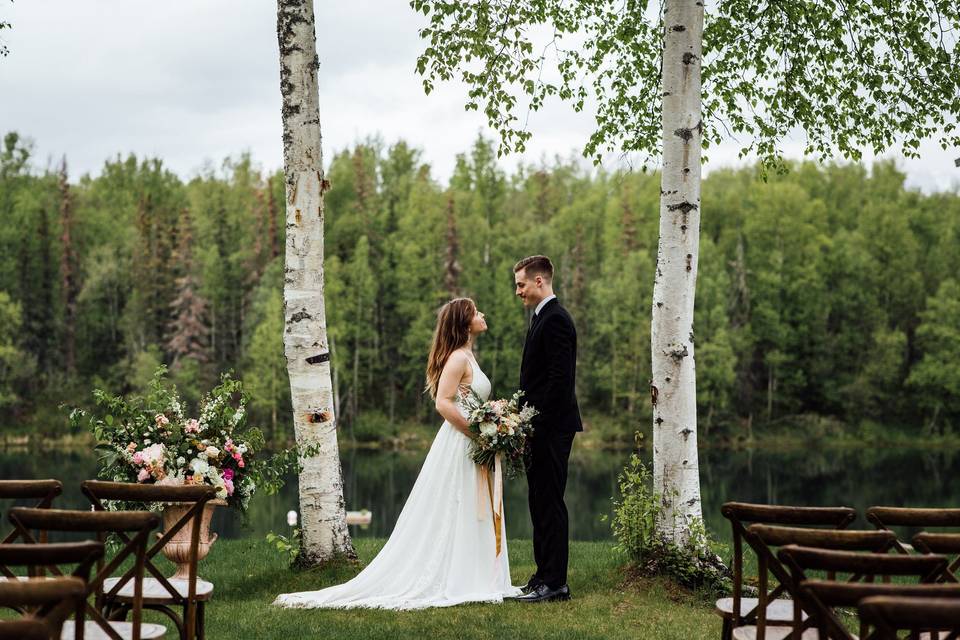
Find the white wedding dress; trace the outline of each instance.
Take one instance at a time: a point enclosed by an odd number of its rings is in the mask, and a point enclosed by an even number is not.
[[[470,439],[444,420],[431,446],[418,477],[401,512],[391,535],[379,554],[357,576],[345,583],[317,591],[281,594],[273,604],[290,608],[376,608],[402,610],[452,606],[468,602],[500,603],[505,596],[519,595],[520,589],[511,586],[504,517],[493,517],[487,475],[469,457]],[[470,387],[485,401],[491,392],[490,382],[471,357],[473,377]],[[498,519],[500,524],[499,552],[495,524]]]

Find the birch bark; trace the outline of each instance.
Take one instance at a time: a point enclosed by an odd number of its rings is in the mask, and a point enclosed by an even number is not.
[[[696,397],[693,323],[700,222],[701,142],[701,57],[704,8],[701,0],[666,0],[664,13],[663,88],[663,160],[658,255],[653,297],[651,342],[652,356],[651,396],[653,407],[654,482],[656,491],[661,494],[664,508],[658,523],[658,532],[678,544],[689,540],[691,522],[702,518],[697,446]]]
[[[323,231],[324,215],[323,192],[327,185],[322,172],[321,137],[319,118],[317,72],[319,64],[316,49],[313,0],[278,0],[277,26],[280,56],[286,209],[286,230],[284,304],[285,321],[284,348],[290,382],[295,434],[298,446],[318,448],[318,454],[302,458],[299,488],[302,540],[299,562],[306,565],[318,564],[339,555],[356,557],[346,524],[342,474],[338,450],[323,292]]]

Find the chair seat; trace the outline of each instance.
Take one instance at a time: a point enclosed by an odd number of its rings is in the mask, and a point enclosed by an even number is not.
[[[110,636],[94,621],[85,621],[83,631],[85,640],[110,640]],[[142,623],[141,628],[141,639],[150,640],[163,637],[167,629],[163,625],[148,623]],[[111,627],[124,639],[133,638],[133,623],[127,622],[110,621]],[[60,640],[72,640],[76,637],[74,620],[68,620],[64,624]]]
[[[732,636],[734,640],[759,640],[757,628],[758,627],[751,625],[734,628]],[[788,626],[768,626],[765,633],[764,640],[782,640],[791,634],[792,627]],[[802,640],[819,640],[819,632],[815,629],[805,629],[801,637]],[[851,634],[852,640],[857,640],[857,636]]]
[[[154,604],[176,602],[167,589],[157,578],[143,578],[143,592],[144,602]],[[196,589],[196,600],[208,600],[214,589],[214,584],[197,578]],[[124,600],[132,600],[134,596],[134,581],[131,579],[126,582],[115,597]],[[169,579],[170,583],[182,598],[186,598],[188,594],[189,584],[187,580],[179,579]],[[115,577],[106,579],[103,584],[103,592],[108,594],[121,579]]]
[[[789,623],[793,622],[793,614],[794,600],[780,598],[768,603],[766,619],[770,622]],[[716,612],[724,618],[733,618],[733,597],[717,599],[716,604]],[[755,598],[741,598],[741,616],[757,607],[759,600]],[[808,617],[805,612],[801,612],[803,620]]]

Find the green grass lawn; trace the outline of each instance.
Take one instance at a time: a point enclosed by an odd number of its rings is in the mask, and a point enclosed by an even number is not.
[[[360,564],[343,563],[321,569],[295,570],[288,567],[285,559],[262,539],[219,540],[201,565],[201,577],[215,582],[216,590],[207,612],[207,636],[212,640],[330,638],[344,639],[453,638],[609,638],[689,640],[719,636],[720,622],[706,598],[690,595],[661,580],[627,581],[622,572],[623,558],[613,550],[610,543],[572,542],[569,581],[574,598],[569,602],[526,605],[510,602],[501,605],[477,604],[410,612],[371,610],[288,610],[270,606],[278,593],[314,590],[342,582],[356,574],[382,546],[383,540],[355,540]],[[524,583],[533,571],[531,542],[517,539],[509,543],[513,583]]]

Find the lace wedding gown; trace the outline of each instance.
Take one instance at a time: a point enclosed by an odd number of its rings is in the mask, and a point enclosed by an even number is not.
[[[317,591],[278,595],[274,605],[291,608],[377,608],[401,610],[451,606],[468,602],[501,602],[505,596],[517,595],[520,589],[511,587],[504,518],[493,517],[487,475],[469,457],[470,439],[444,420],[431,446],[418,477],[390,537],[380,552],[363,571],[346,583]],[[471,387],[485,401],[491,392],[491,383],[471,357],[473,372]],[[497,537],[495,524],[497,520],[501,531]]]

